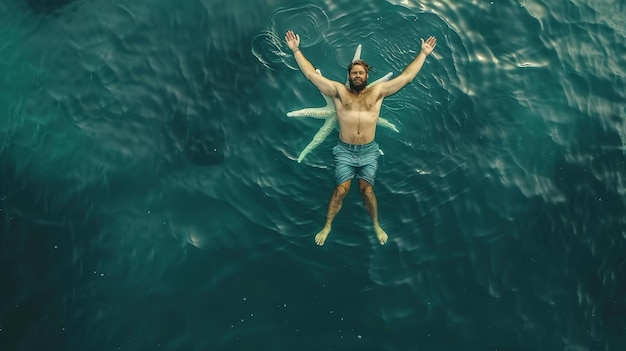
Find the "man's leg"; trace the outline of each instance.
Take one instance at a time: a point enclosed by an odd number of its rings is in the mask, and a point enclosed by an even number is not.
[[[343,201],[349,190],[351,183],[351,179],[336,186],[329,202],[326,222],[323,228],[315,237],[315,241],[317,245],[323,245],[331,229],[332,222],[334,218],[341,208]]]
[[[359,189],[364,201],[365,206],[370,215],[372,219],[376,235],[381,245],[383,245],[388,241],[388,236],[384,230],[380,227],[378,220],[378,212],[377,201],[374,193],[372,184],[363,179],[359,179]]]

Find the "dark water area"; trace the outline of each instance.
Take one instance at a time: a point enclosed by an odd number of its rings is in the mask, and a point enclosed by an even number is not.
[[[50,13],[55,11],[71,3],[74,0],[26,0],[26,2],[32,11],[36,13]]]
[[[0,5],[0,351],[9,350],[501,350],[626,350],[626,3],[617,0],[523,1],[314,1],[310,2],[233,0],[77,1],[5,0]],[[312,237],[321,229],[334,182],[333,148],[338,136],[334,131],[298,163],[298,157],[322,125],[321,119],[287,117],[287,112],[326,104],[319,92],[299,71],[282,37],[289,28],[302,35],[302,52],[328,78],[345,81],[345,69],[360,43],[363,57],[375,67],[370,79],[399,74],[419,52],[419,38],[436,36],[439,42],[415,81],[384,101],[381,115],[399,130],[378,128],[377,140],[383,151],[375,185],[381,224],[391,238],[380,247],[356,187],[348,194],[324,246],[316,246]]]

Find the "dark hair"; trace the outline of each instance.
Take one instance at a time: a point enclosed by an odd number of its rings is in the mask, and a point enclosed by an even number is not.
[[[364,67],[367,73],[373,69],[371,67],[366,61],[358,59],[358,60],[353,61],[348,67],[347,69],[348,73],[350,72],[354,65],[360,65]]]

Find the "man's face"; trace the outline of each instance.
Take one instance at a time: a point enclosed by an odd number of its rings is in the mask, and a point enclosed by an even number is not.
[[[362,91],[367,85],[367,80],[368,76],[367,71],[363,66],[359,64],[355,64],[351,69],[349,73],[349,81],[351,89],[357,91]]]

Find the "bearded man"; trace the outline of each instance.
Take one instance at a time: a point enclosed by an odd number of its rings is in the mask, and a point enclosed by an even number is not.
[[[299,47],[301,38],[292,31],[287,31],[285,38],[287,45],[292,51],[298,65],[304,76],[314,84],[321,92],[334,100],[339,127],[339,143],[332,149],[335,160],[335,175],[336,185],[329,202],[325,226],[315,236],[316,245],[323,245],[331,230],[332,222],[342,205],[344,198],[350,189],[352,181],[356,176],[358,180],[358,186],[366,208],[371,217],[377,239],[382,246],[388,241],[388,235],[379,224],[377,200],[373,188],[378,165],[379,147],[375,140],[376,127],[383,99],[395,93],[412,81],[418,74],[426,59],[436,45],[436,39],[431,36],[425,42],[421,37],[421,51],[400,75],[391,80],[367,87],[369,65],[364,61],[358,60],[350,64],[348,71],[349,87],[339,82],[331,80],[317,73],[314,67],[305,57]]]

